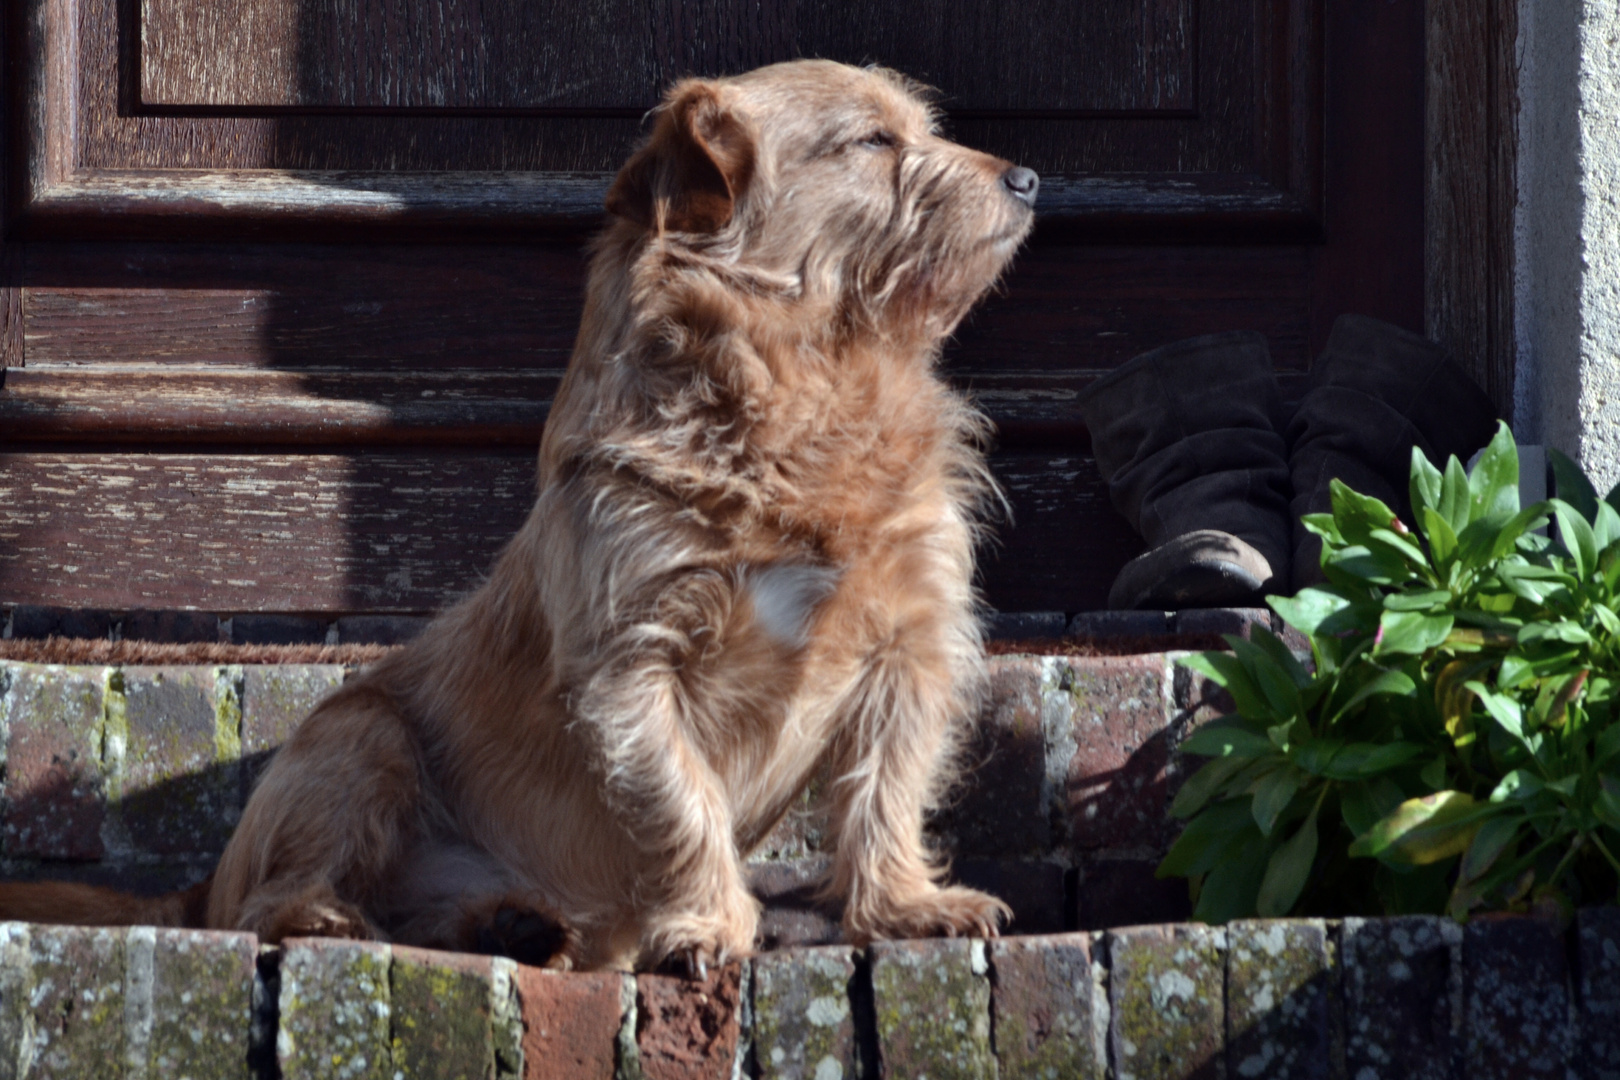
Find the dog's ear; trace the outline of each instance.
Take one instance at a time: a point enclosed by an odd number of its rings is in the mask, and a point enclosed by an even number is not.
[[[609,212],[656,231],[714,232],[730,222],[736,201],[752,178],[755,159],[754,141],[744,123],[724,105],[714,84],[693,80],[678,84],[661,110],[652,138],[621,169],[604,202]]]

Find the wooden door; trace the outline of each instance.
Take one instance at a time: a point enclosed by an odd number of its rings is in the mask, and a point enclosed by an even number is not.
[[[980,558],[986,596],[1001,611],[1093,610],[1139,542],[1107,505],[1073,401],[1086,382],[1138,352],[1193,333],[1259,329],[1291,386],[1339,311],[1360,311],[1423,328],[1423,11],[1417,2],[1327,6],[1322,0],[934,0],[925,4],[778,0],[9,0],[5,10],[5,238],[0,250],[0,603],[229,612],[428,612],[476,582],[532,500],[534,449],[579,316],[583,240],[602,222],[601,196],[663,86],[679,74],[721,74],[803,54],[888,64],[940,87],[954,137],[1040,171],[1038,230],[1001,291],[962,328],[944,363],[999,427],[993,463],[1015,511]]]

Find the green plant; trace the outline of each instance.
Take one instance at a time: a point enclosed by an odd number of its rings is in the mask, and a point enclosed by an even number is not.
[[[1559,498],[1520,509],[1517,452],[1504,424],[1470,474],[1453,457],[1442,472],[1414,451],[1410,487],[1416,528],[1403,524],[1385,504],[1333,482],[1331,514],[1307,516],[1303,524],[1322,538],[1325,585],[1268,601],[1312,645],[1310,667],[1264,629],[1183,662],[1228,691],[1237,712],[1198,729],[1180,749],[1211,758],[1178,792],[1171,813],[1189,822],[1158,871],[1189,878],[1198,918],[1213,922],[1249,915],[1451,912],[1569,905],[1615,898],[1620,879],[1620,488],[1601,501],[1577,466],[1555,453],[1553,463]],[[1538,533],[1556,521],[1556,540]]]

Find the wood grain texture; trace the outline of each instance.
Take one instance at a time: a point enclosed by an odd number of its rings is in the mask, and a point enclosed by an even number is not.
[[[534,494],[533,454],[424,455],[401,452],[345,456],[0,454],[0,599],[76,607],[325,612],[417,612],[434,610],[474,585],[529,510]],[[992,462],[1013,506],[1014,520],[980,556],[989,603],[1003,610],[1079,610],[1101,607],[1113,572],[1140,544],[1108,507],[1089,459],[1066,455],[998,455]]]
[[[1513,0],[1430,0],[1428,7],[1428,50],[1425,237],[1425,331],[1444,344],[1487,392],[1505,417],[1511,413],[1515,354],[1513,296],[1513,219],[1516,196],[1517,70],[1513,52],[1517,31],[1517,9]]]
[[[1081,6],[1061,0],[951,5],[860,5],[810,0],[484,0],[474,4],[437,0],[258,0],[229,4],[195,0],[142,0],[140,20],[140,100],[143,107],[239,109],[390,109],[579,110],[637,115],[656,103],[663,87],[682,74],[728,75],[796,56],[818,56],[858,63],[875,58],[937,86],[955,107],[972,110],[1070,112],[1189,112],[1194,104],[1194,24],[1191,0],[1094,0]],[[1086,43],[1087,63],[1072,63],[1075,45]],[[1039,33],[1008,33],[1010,25],[1041,28]]]
[[[22,304],[22,291],[20,287],[10,286],[0,286],[0,369],[23,367],[24,362]]]
[[[24,331],[30,366],[89,364],[205,364],[297,370],[308,369],[563,368],[571,350],[580,310],[585,260],[577,249],[563,246],[203,246],[151,245],[33,247],[25,273]],[[1225,330],[1256,330],[1267,335],[1278,367],[1296,371],[1307,366],[1310,249],[1302,247],[1128,247],[1039,243],[1020,254],[1005,282],[970,318],[945,350],[946,371],[1000,373],[1109,369],[1145,350],[1188,336]]]
[[[259,236],[308,239],[342,228],[395,239],[487,233],[579,234],[600,219],[600,191],[635,141],[644,104],[613,105],[606,84],[628,71],[652,89],[678,74],[741,70],[782,53],[886,61],[943,86],[958,138],[1040,171],[1047,180],[1042,216],[1088,236],[1208,237],[1216,229],[1269,238],[1306,238],[1319,224],[1317,193],[1295,162],[1317,160],[1321,137],[1310,87],[1320,84],[1321,44],[1292,10],[1319,10],[1323,0],[1275,0],[1192,9],[1191,0],[1103,0],[1089,5],[992,3],[851,9],[832,0],[616,0],[594,5],[561,5],[556,35],[531,49],[482,29],[492,51],[478,61],[466,21],[508,18],[540,26],[552,5],[342,0],[293,8],[288,0],[206,5],[199,0],[149,0],[124,33],[141,48],[120,43],[119,0],[18,0],[31,28],[18,62],[34,76],[23,91],[38,134],[28,154],[32,178],[17,209],[18,234],[37,238]],[[584,104],[508,108],[466,103],[501,100],[500,80],[554,98],[570,85],[531,70],[534,63],[580,64],[591,58],[573,91]],[[633,33],[652,35],[634,63],[607,63],[575,37],[620,34],[601,20],[615,5],[640,11]],[[124,54],[164,86],[195,85],[214,104],[144,105]],[[253,105],[273,86],[313,94],[326,105]],[[219,65],[239,64],[243,103],[226,104],[231,77]],[[238,18],[252,24],[240,43],[224,48]]]

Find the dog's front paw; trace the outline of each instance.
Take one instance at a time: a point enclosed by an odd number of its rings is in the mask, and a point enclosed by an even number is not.
[[[997,938],[1001,927],[1011,920],[1012,912],[1008,905],[994,896],[966,887],[953,886],[942,888],[932,888],[909,897],[864,905],[852,904],[847,907],[843,923],[846,938],[858,944],[880,939],[897,939],[970,936],[984,938]]]
[[[707,909],[665,912],[651,919],[644,937],[644,954],[653,966],[674,970],[690,978],[707,979],[709,969],[749,956],[753,953],[759,918],[759,904],[745,892],[730,901]]]

